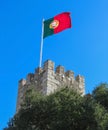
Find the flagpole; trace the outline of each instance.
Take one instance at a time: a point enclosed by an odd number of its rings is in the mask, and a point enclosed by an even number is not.
[[[42,60],[43,48],[43,40],[44,28],[44,18],[42,21],[42,31],[41,38],[40,51],[40,58],[39,67],[43,66],[42,65]]]

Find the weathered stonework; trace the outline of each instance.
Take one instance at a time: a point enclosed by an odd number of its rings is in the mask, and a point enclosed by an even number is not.
[[[17,113],[21,107],[21,103],[23,102],[23,98],[26,91],[28,89],[32,86],[34,86],[36,90],[37,91],[38,91],[46,95],[47,95],[54,92],[57,89],[61,87],[63,87],[68,86],[73,88],[77,91],[83,95],[85,94],[85,84],[84,77],[79,75],[75,78],[74,76],[74,72],[70,71],[66,71],[66,73],[63,66],[59,66],[55,68],[57,69],[54,71],[54,62],[50,61],[52,60],[47,60],[44,64],[43,68],[37,68],[35,71],[35,73],[29,73],[27,76],[26,80],[24,79],[20,80],[19,83],[18,95],[17,104],[17,111],[16,109]]]

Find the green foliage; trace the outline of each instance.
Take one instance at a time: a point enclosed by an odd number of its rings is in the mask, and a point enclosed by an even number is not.
[[[39,93],[38,93],[32,89],[27,91],[26,95],[25,96],[25,100],[21,110],[13,117],[8,126],[10,127],[3,129],[6,130],[108,130],[108,113],[106,109],[96,100],[97,91],[94,90],[93,95],[88,94],[88,95],[82,97],[81,95],[71,89],[67,87],[46,96]],[[99,96],[99,91],[98,94]]]
[[[94,89],[93,94],[92,94],[94,99],[99,103],[102,105],[108,110],[108,84],[104,83],[101,84]]]
[[[81,122],[80,124],[81,130],[107,130],[106,127],[107,129],[108,119],[108,114],[104,107],[99,104],[93,99],[92,95],[86,95],[84,98],[82,106],[84,111],[82,113]]]

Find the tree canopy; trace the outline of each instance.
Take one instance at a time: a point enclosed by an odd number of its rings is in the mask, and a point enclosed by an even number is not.
[[[93,95],[92,93],[94,99],[108,110],[108,84],[104,83],[101,83],[100,85],[96,87],[93,91]]]
[[[101,101],[101,96],[107,93],[107,85],[101,84],[94,90],[92,94],[88,94],[84,96],[82,96],[70,88],[66,87],[59,90],[54,93],[51,94],[46,96],[39,93],[38,93],[32,89],[26,92],[25,99],[21,109],[10,121],[8,125],[8,128],[3,129],[6,130],[108,130],[108,109],[106,101],[108,100],[107,98],[108,96],[103,97]]]

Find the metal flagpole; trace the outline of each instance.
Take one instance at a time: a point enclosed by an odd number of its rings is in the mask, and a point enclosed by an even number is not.
[[[40,58],[39,67],[43,66],[42,65],[42,56],[43,52],[42,54],[43,50],[43,40],[44,28],[44,18],[42,21],[42,31],[41,38],[40,51]]]

